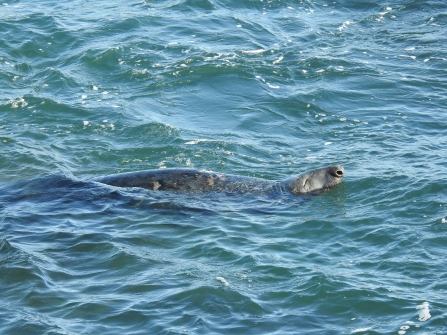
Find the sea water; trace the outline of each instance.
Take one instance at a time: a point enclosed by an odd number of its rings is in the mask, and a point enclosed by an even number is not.
[[[0,7],[0,334],[445,334],[447,330],[447,2],[436,0],[360,1],[270,0],[62,1],[4,1]],[[186,167],[277,180],[332,164],[344,165],[347,177],[338,188],[319,196],[304,197],[218,194],[214,193],[179,194],[138,189],[120,189],[89,181],[98,176],[149,169]]]

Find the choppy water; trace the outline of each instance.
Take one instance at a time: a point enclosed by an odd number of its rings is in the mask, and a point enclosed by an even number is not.
[[[447,178],[447,47],[447,2],[404,0],[389,2],[367,1],[206,0],[65,2],[49,1],[6,1],[0,8],[0,334],[443,334],[447,333]],[[335,163],[344,165],[347,177],[340,187],[321,196],[302,198],[200,194],[184,195],[112,188],[88,181],[96,176],[151,168],[192,167],[274,180]]]

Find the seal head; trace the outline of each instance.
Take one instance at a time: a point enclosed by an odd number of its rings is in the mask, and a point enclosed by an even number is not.
[[[320,193],[333,188],[342,182],[345,174],[343,166],[331,166],[329,167],[313,170],[295,177],[289,178],[284,181],[285,186],[291,193],[295,194],[316,193]]]

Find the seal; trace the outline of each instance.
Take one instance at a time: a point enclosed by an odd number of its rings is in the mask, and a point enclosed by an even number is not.
[[[290,193],[296,195],[310,193],[320,193],[333,188],[342,182],[345,173],[342,166],[331,166],[307,172],[297,176],[282,180],[276,181],[270,181],[262,179],[190,169],[175,168],[169,169],[149,170],[118,174],[93,179],[93,181],[117,187],[135,187],[144,188],[156,191],[187,192],[210,192],[210,191],[241,194],[242,193]]]

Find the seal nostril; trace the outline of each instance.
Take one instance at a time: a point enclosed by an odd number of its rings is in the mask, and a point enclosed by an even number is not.
[[[329,173],[334,177],[338,177],[337,178],[345,176],[344,175],[344,171],[341,169],[335,169],[337,170],[333,170]]]

